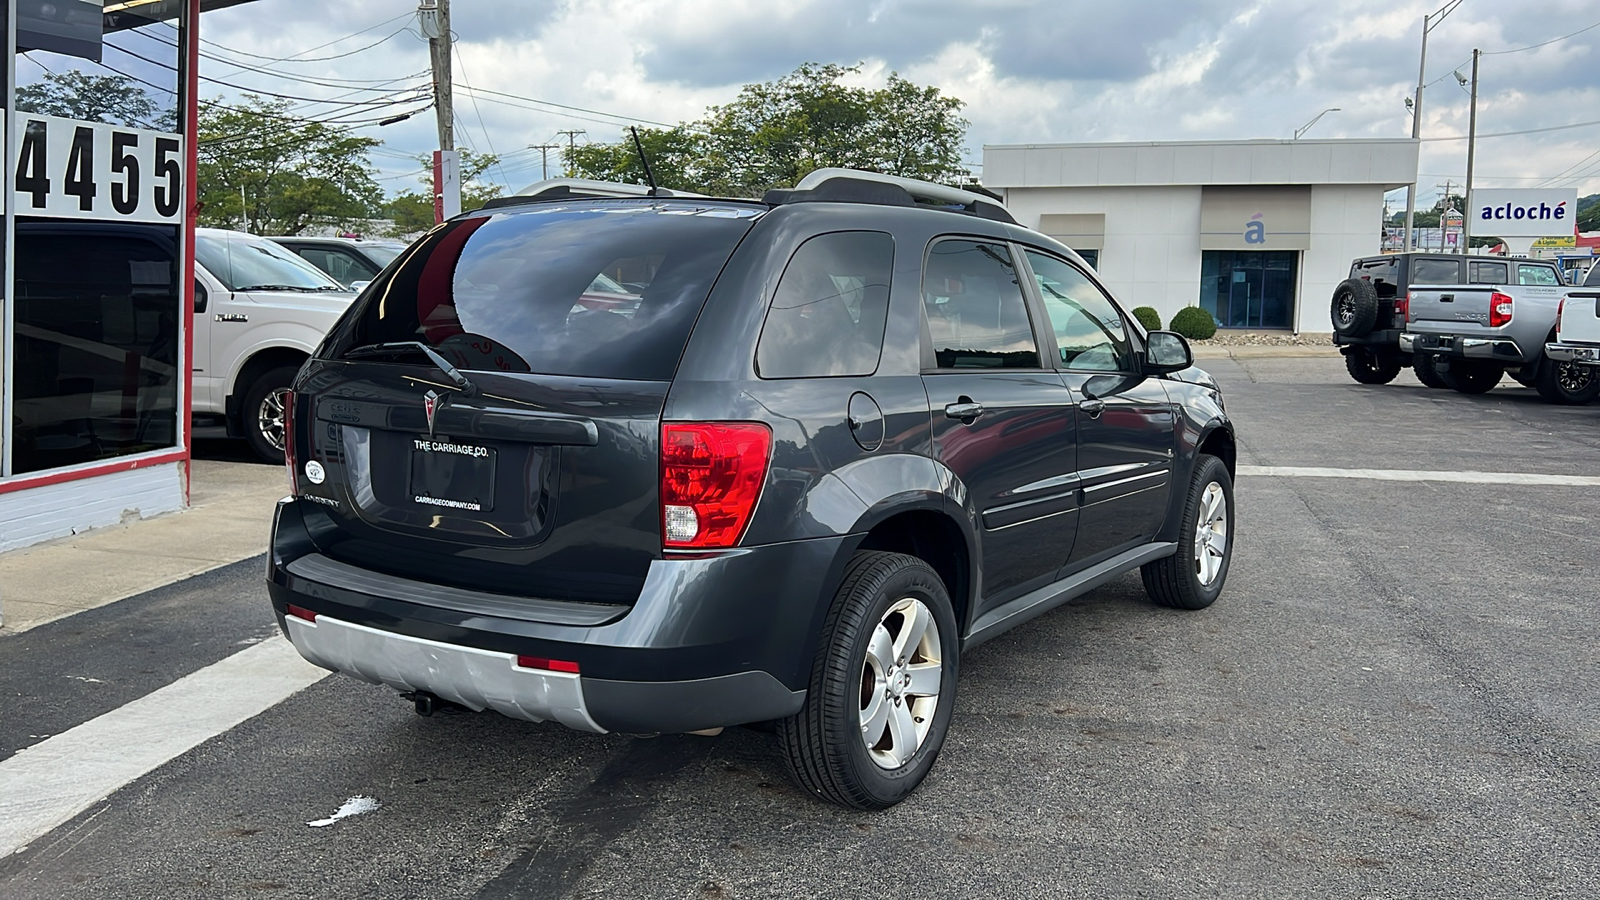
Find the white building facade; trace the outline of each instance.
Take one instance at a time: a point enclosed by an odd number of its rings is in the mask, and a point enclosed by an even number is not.
[[[1128,307],[1153,306],[1166,323],[1182,307],[1199,306],[1212,312],[1224,328],[1329,332],[1328,301],[1335,285],[1347,276],[1352,258],[1379,253],[1383,232],[1384,193],[1416,180],[1418,143],[1410,139],[1332,140],[1003,145],[984,147],[984,186],[1001,194],[1017,221],[1053,236],[1081,253]]]

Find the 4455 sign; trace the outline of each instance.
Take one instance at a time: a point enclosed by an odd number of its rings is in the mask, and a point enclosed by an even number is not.
[[[184,192],[182,139],[180,135],[18,112],[12,129],[13,209],[19,215],[162,223],[181,223]]]

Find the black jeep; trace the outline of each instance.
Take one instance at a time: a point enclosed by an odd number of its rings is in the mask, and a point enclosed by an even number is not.
[[[1205,608],[1221,593],[1232,552],[1234,437],[1219,391],[1175,333],[1142,331],[1069,248],[1023,227],[989,198],[933,184],[827,169],[760,201],[713,199],[602,183],[550,182],[434,228],[369,285],[295,380],[288,422],[292,495],[276,509],[269,588],[284,633],[311,662],[407,693],[422,713],[447,703],[596,732],[685,732],[772,721],[796,780],[816,795],[856,807],[887,807],[911,792],[931,767],[949,727],[962,652],[1134,568],[1157,604]]]

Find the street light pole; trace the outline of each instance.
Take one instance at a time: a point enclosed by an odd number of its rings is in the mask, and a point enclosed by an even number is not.
[[[1425,15],[1423,21],[1421,53],[1419,64],[1419,74],[1413,102],[1412,138],[1417,141],[1420,137],[1420,128],[1423,111],[1423,96],[1426,66],[1427,37],[1430,31],[1439,25],[1447,15],[1460,5],[1463,0],[1451,0],[1430,16]],[[1407,188],[1406,212],[1402,251],[1409,251],[1411,247],[1416,195],[1416,185],[1414,180]]]
[[[1469,117],[1469,135],[1466,182],[1463,215],[1463,252],[1470,254],[1472,231],[1471,201],[1474,175],[1476,120],[1480,50],[1475,48],[1473,54],[1471,84],[1471,103]]]
[[[1303,126],[1295,130],[1293,134],[1292,140],[1298,140],[1325,115],[1329,112],[1334,112],[1341,111],[1340,108],[1327,108],[1318,114]]]

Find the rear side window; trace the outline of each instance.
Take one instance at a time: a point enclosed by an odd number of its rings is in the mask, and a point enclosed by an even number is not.
[[[1548,266],[1538,265],[1518,265],[1518,285],[1560,286],[1561,282],[1554,269]]]
[[[926,319],[938,368],[1039,368],[1040,359],[1017,273],[1007,245],[999,243],[947,239],[934,245],[927,258],[922,289]]]
[[[1470,283],[1477,284],[1502,285],[1508,284],[1508,265],[1503,262],[1491,262],[1473,261],[1469,264],[1470,274]]]
[[[670,380],[695,320],[719,272],[758,214],[755,209],[664,203],[590,202],[579,205],[543,204],[455,221],[432,233],[389,268],[365,291],[337,352],[371,344],[418,341],[429,345],[460,367],[580,377]]]
[[[1371,283],[1380,297],[1391,297],[1396,296],[1399,264],[1397,259],[1391,258],[1359,261],[1352,266],[1350,277],[1364,279]]]
[[[758,374],[765,379],[869,375],[876,370],[881,353],[895,248],[891,235],[877,232],[841,232],[810,238],[796,251],[781,275],[758,344],[756,357]]]
[[[1461,261],[1452,259],[1430,259],[1414,257],[1412,261],[1412,272],[1411,283],[1424,285],[1435,284],[1461,284]]]

